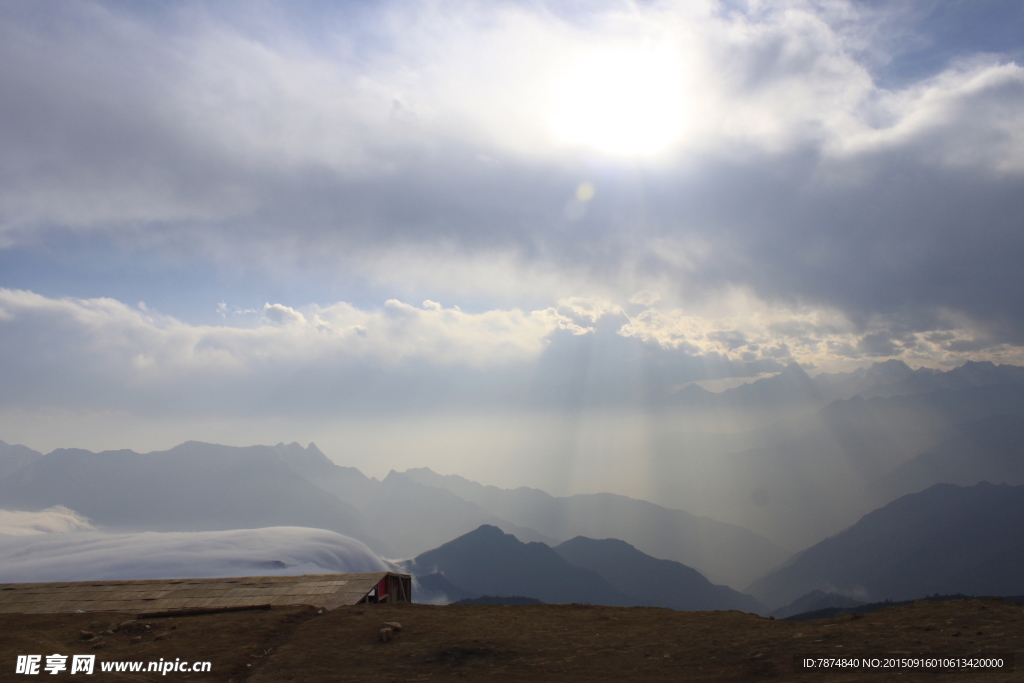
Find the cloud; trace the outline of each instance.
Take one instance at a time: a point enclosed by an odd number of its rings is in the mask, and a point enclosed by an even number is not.
[[[271,304],[267,303],[264,307],[264,316],[270,321],[278,325],[282,325],[293,324],[300,325],[306,322],[304,316],[300,313],[289,307],[278,304]]]
[[[536,410],[589,406],[645,406],[664,403],[682,383],[698,380],[756,376],[795,361],[809,368],[842,369],[856,362],[896,356],[917,365],[957,365],[971,358],[1010,362],[1020,359],[1019,349],[1003,344],[964,316],[944,315],[916,328],[885,316],[856,320],[838,309],[779,306],[740,291],[708,301],[704,307],[673,308],[660,301],[631,312],[606,298],[570,297],[538,310],[498,309],[469,312],[428,299],[421,308],[392,298],[373,310],[343,302],[298,307],[267,303],[262,320],[245,322],[225,318],[217,325],[194,325],[148,308],[144,310],[110,299],[53,299],[30,292],[0,289],[0,405],[26,410],[56,409],[127,410],[139,415],[326,414],[345,412]]]
[[[79,532],[96,529],[90,521],[74,511],[62,506],[56,506],[37,512],[0,510],[0,534],[19,536],[42,534]]]
[[[283,304],[266,304],[262,312],[268,324],[250,327],[190,325],[172,317],[131,307],[111,299],[51,299],[31,292],[0,289],[0,324],[10,331],[7,352],[18,353],[31,364],[31,344],[43,340],[80,360],[90,359],[100,369],[131,370],[157,377],[165,372],[192,371],[225,373],[254,366],[267,358],[286,360],[345,358],[363,360],[376,364],[396,364],[419,358],[431,364],[485,365],[535,356],[543,348],[545,336],[560,328],[579,334],[587,331],[553,308],[532,311],[498,310],[470,313],[429,301],[423,309],[391,298],[376,310],[363,310],[343,301],[327,306],[309,305],[303,313]],[[49,361],[59,354],[50,350],[44,352]]]
[[[332,406],[437,404],[439,387],[455,388],[453,401],[489,393],[506,378],[544,353],[550,335],[560,330],[574,336],[588,333],[575,319],[551,307],[532,311],[498,309],[472,313],[430,302],[424,309],[391,298],[377,309],[364,310],[344,302],[323,306],[310,305],[301,312],[283,305],[269,305],[264,308],[265,322],[256,326],[194,325],[149,310],[144,311],[110,299],[52,299],[24,291],[0,290],[0,326],[3,330],[0,372],[5,388],[0,401],[25,408],[47,405],[122,408],[145,411],[330,410]]]
[[[1021,134],[1024,118],[1016,109],[1024,90],[1024,69],[1015,63],[1004,63],[987,57],[960,64],[903,92],[880,92],[870,107],[875,124],[866,119],[858,130],[833,142],[829,150],[838,155],[872,154],[895,148],[914,153],[919,159],[952,168],[986,169],[991,172],[1017,174],[1024,170],[1024,139]]]
[[[298,283],[304,298],[261,296],[263,319],[247,328],[201,325],[126,308],[114,299],[33,299],[28,293],[6,294],[1,314],[21,328],[5,345],[26,354],[25,376],[39,380],[47,363],[84,387],[127,385],[144,392],[182,371],[236,377],[310,359],[332,368],[352,361],[374,368],[413,365],[483,369],[537,360],[560,329],[585,337],[598,320],[623,315],[621,334],[657,347],[740,362],[860,360],[887,353],[922,363],[952,363],[969,357],[1017,359],[1024,335],[1018,267],[1024,252],[1018,217],[1024,213],[1024,73],[1012,53],[975,46],[932,60],[933,70],[908,77],[902,56],[927,44],[927,2],[905,9],[886,3],[827,2],[590,4],[583,13],[568,5],[455,2],[418,5],[333,6],[313,15],[278,4],[169,6],[142,12],[119,4],[79,3],[48,13],[31,4],[7,5],[0,23],[0,150],[0,239],[10,250],[76,249],[70,236],[89,235],[110,271],[158,252],[204,272]],[[610,54],[654,54],[667,61],[686,108],[686,128],[658,155],[640,158],[617,156],[584,141],[560,138],[550,124],[559,84],[581,63],[605,63]],[[344,303],[370,286],[384,305]],[[328,305],[306,305],[322,288],[341,293]],[[565,212],[586,185],[585,211]],[[749,304],[715,308],[739,290]],[[45,337],[53,348],[47,360],[31,347]],[[958,340],[933,344],[926,336],[946,330]]]
[[[644,291],[638,291],[629,300],[629,302],[649,307],[661,299],[661,295],[656,292]]]
[[[262,529],[200,532],[109,534],[89,531],[70,534],[43,534],[28,536],[0,536],[0,582],[28,582],[217,577],[255,575],[285,575],[387,571],[393,568],[360,542],[331,531],[294,527],[274,527]]]

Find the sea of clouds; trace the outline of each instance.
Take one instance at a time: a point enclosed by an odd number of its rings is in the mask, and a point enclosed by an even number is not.
[[[215,577],[258,575],[289,575],[387,571],[395,568],[359,541],[328,530],[297,527],[283,527],[195,532],[165,532],[109,533],[97,528],[80,515],[64,507],[57,507],[38,512],[0,510],[0,582],[34,582]]]

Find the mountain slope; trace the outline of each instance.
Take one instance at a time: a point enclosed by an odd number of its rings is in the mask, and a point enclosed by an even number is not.
[[[659,606],[680,610],[738,610],[746,612],[764,612],[764,607],[753,598],[724,586],[716,586],[695,570],[677,562],[657,559],[643,553],[623,541],[615,539],[595,540],[579,536],[557,546],[553,549],[571,564],[597,572],[613,587],[635,599],[637,605]]]
[[[787,548],[805,548],[848,527],[870,511],[916,489],[898,487],[886,492],[874,484],[908,461],[961,434],[962,429],[979,420],[1004,417],[1024,423],[1024,384],[1008,382],[911,395],[840,400],[812,413],[745,432],[730,451],[705,454],[700,447],[689,448],[687,435],[681,435],[648,465],[653,481],[666,482],[654,500],[669,507],[676,507],[747,528]],[[670,557],[703,570],[701,563],[678,557]],[[984,475],[972,481],[952,479],[955,483],[974,483],[987,476],[1003,479],[980,471]],[[926,480],[916,490],[945,479]],[[637,543],[633,544],[645,552],[658,554]],[[632,542],[622,534],[607,534]],[[739,589],[745,585],[727,582]]]
[[[33,462],[42,456],[42,454],[25,446],[16,444],[8,444],[0,439],[0,481],[12,475],[17,471]]]
[[[648,555],[674,560],[695,568],[714,581],[730,585],[744,585],[786,558],[789,553],[749,530],[683,511],[668,509],[651,503],[613,494],[586,494],[557,498],[536,489],[522,488],[511,490],[481,485],[454,475],[439,475],[426,468],[406,470],[404,476],[423,484],[446,489],[466,500],[474,502],[501,518],[553,538],[565,539],[581,536],[592,538],[620,538]]]
[[[143,455],[127,450],[94,453],[78,449],[60,449],[34,459],[0,481],[0,507],[35,510],[62,504],[105,526],[129,530],[193,531],[284,526],[299,526],[331,530],[362,540],[379,552],[388,552],[387,547],[369,533],[361,514],[353,506],[321,490],[296,473],[284,462],[274,447],[258,446],[239,448],[188,441],[172,449]]]
[[[461,536],[483,525],[491,525],[514,535],[521,541],[549,543],[558,542],[533,530],[508,522],[473,502],[466,501],[446,490],[420,484],[395,472],[391,472],[382,482],[374,482],[374,487],[361,510],[370,528],[390,546],[398,557],[412,557],[438,546],[454,537]]]
[[[770,615],[778,619],[783,619],[793,616],[829,609],[841,609],[854,608],[866,604],[859,600],[835,593],[826,593],[819,590],[815,590],[774,611]]]
[[[968,487],[940,484],[919,493],[907,495],[871,513],[846,530],[807,549],[780,568],[754,582],[747,592],[772,608],[784,605],[811,591],[818,590],[841,593],[862,601],[907,600],[934,594],[1001,595],[1024,595],[1024,487],[981,483]]]
[[[22,446],[0,446],[0,508],[36,510],[62,504],[105,526],[135,530],[213,530],[275,526],[300,526],[333,530],[365,541],[376,551],[387,556],[410,557],[485,524],[494,524],[528,541],[558,542],[549,537],[507,521],[471,502],[465,501],[446,490],[422,485],[394,473],[382,482],[365,476],[358,469],[336,465],[311,443],[306,449],[296,443],[238,448],[189,441],[167,451],[141,454],[128,450],[94,453],[78,449],[58,449],[44,456]]]
[[[368,477],[356,468],[338,465],[325,455],[312,443],[305,449],[295,442],[289,445],[279,444],[273,448],[292,471],[306,479],[319,488],[359,508],[367,504],[378,482]]]
[[[782,407],[819,407],[836,400],[845,400],[858,396],[863,398],[905,396],[1013,384],[1024,384],[1024,367],[971,361],[945,372],[925,367],[912,369],[902,361],[892,359],[844,373],[821,373],[812,378],[796,364],[790,364],[781,373],[716,393],[693,390],[691,385],[676,394],[677,401],[694,408],[717,407],[774,411]]]
[[[541,543],[523,543],[494,526],[484,525],[475,530],[418,556],[405,564],[407,570],[420,577],[440,572],[447,581],[474,596],[519,596],[536,598],[546,603],[585,603],[620,606],[634,604],[632,599],[616,591],[596,572],[571,565],[550,547]]]
[[[955,435],[898,467],[873,485],[873,492],[877,497],[890,500],[901,495],[920,491],[938,483],[949,483],[961,485],[972,485],[982,481],[1015,485],[1024,484],[1024,422],[1019,415],[1002,415],[985,418],[960,427]]]

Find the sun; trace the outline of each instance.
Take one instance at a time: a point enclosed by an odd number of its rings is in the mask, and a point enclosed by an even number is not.
[[[685,126],[684,84],[678,58],[669,52],[632,48],[596,50],[576,57],[554,81],[549,124],[554,137],[563,143],[588,147],[616,156],[652,156],[666,151],[681,139]]]

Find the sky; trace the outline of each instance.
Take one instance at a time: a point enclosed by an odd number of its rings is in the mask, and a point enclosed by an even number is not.
[[[0,0],[0,438],[42,450],[60,447],[159,449],[193,438],[235,445],[315,440],[329,456],[375,475],[422,464],[487,480],[572,487],[571,454],[599,452],[605,484],[621,477],[673,393],[694,381],[717,389],[778,372],[792,362],[811,372],[848,370],[896,357],[911,365],[950,368],[971,360],[1024,364],[1024,7],[1018,0],[865,0],[511,1],[63,3]],[[546,463],[562,478],[529,474]]]

